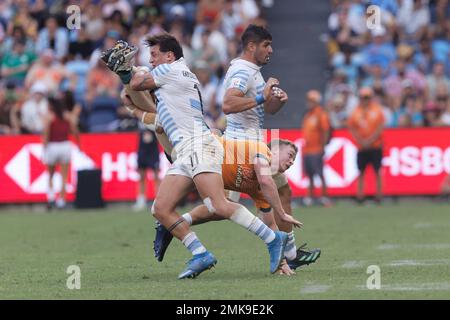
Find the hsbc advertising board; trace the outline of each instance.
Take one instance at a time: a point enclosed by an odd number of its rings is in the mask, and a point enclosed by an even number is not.
[[[386,195],[434,195],[439,194],[441,186],[446,176],[450,174],[450,128],[431,129],[387,129],[383,134],[384,139],[383,162],[383,190]],[[135,199],[138,177],[136,159],[138,136],[132,132],[121,134],[85,134],[81,136],[81,150],[73,144],[71,167],[67,184],[68,200],[73,200],[75,195],[77,171],[85,169],[102,169],[102,194],[105,201],[130,201]],[[41,161],[43,149],[40,136],[24,135],[22,136],[0,136],[0,203],[45,202],[48,182],[48,173]],[[359,174],[356,164],[357,147],[347,130],[334,130],[332,139],[326,148],[324,172],[331,196],[353,196],[356,192],[356,181]],[[303,143],[301,130],[276,130],[280,138],[289,139],[297,145],[300,151],[294,164],[287,172],[294,196],[303,196],[309,183],[302,169],[301,147]],[[375,191],[375,178],[371,168],[366,175],[366,192],[372,195]],[[161,168],[160,177],[162,178],[169,166],[164,154],[160,152]],[[154,197],[153,176],[149,172],[148,196],[150,200]],[[55,173],[54,180],[55,189],[59,190],[61,186],[61,176]],[[274,131],[268,134],[274,136]]]

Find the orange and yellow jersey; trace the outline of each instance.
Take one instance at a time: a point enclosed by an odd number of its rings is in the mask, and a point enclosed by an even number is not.
[[[220,140],[224,148],[224,161],[222,165],[222,175],[225,189],[236,191],[248,194],[255,202],[255,206],[259,209],[269,209],[271,206],[265,199],[261,191],[257,177],[254,164],[256,158],[261,158],[266,159],[270,164],[271,156],[271,151],[265,143],[258,141],[242,140],[226,139],[221,136]]]

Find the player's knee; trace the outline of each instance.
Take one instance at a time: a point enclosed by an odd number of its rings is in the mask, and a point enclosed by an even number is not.
[[[165,214],[165,206],[162,204],[156,201],[154,201],[152,206],[151,208],[151,212],[154,217],[159,220],[159,218]]]
[[[213,204],[212,200],[208,197],[203,200],[204,205],[206,206],[210,214],[216,213],[216,209],[214,205]]]
[[[216,214],[222,217],[227,218],[231,216],[234,212],[233,208],[232,203],[228,201],[225,198],[222,200],[223,199],[212,201],[213,208],[214,206],[215,214]]]

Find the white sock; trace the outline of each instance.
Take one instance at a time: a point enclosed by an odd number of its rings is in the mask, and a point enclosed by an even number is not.
[[[56,201],[56,206],[59,207],[64,207],[65,205],[65,200],[60,198],[59,197]]]
[[[185,245],[188,250],[190,250],[193,255],[195,255],[203,253],[207,251],[206,249],[199,240],[196,235],[195,232],[191,232],[185,236],[182,241],[183,245]]]
[[[242,226],[259,237],[261,239],[267,244],[275,239],[275,233],[268,227],[257,217],[253,215],[250,211],[240,204],[239,207],[229,219]]]
[[[285,256],[287,259],[288,260],[294,260],[296,257],[296,251],[297,249],[295,243],[295,238],[294,231],[290,231],[292,232],[288,233],[288,238],[285,250]]]
[[[47,192],[47,196],[48,202],[54,202],[55,200],[55,192],[51,189],[50,188]]]
[[[139,194],[136,201],[138,203],[145,203],[146,201],[146,196],[143,194]]]
[[[191,213],[186,213],[182,215],[182,218],[186,221],[189,226],[193,225],[192,224],[192,218],[190,214]]]

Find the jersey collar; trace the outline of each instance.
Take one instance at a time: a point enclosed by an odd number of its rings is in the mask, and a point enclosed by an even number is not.
[[[262,67],[263,66],[259,66],[247,60],[240,58],[236,58],[231,61],[231,64],[238,63],[243,64],[255,70],[259,71]]]

